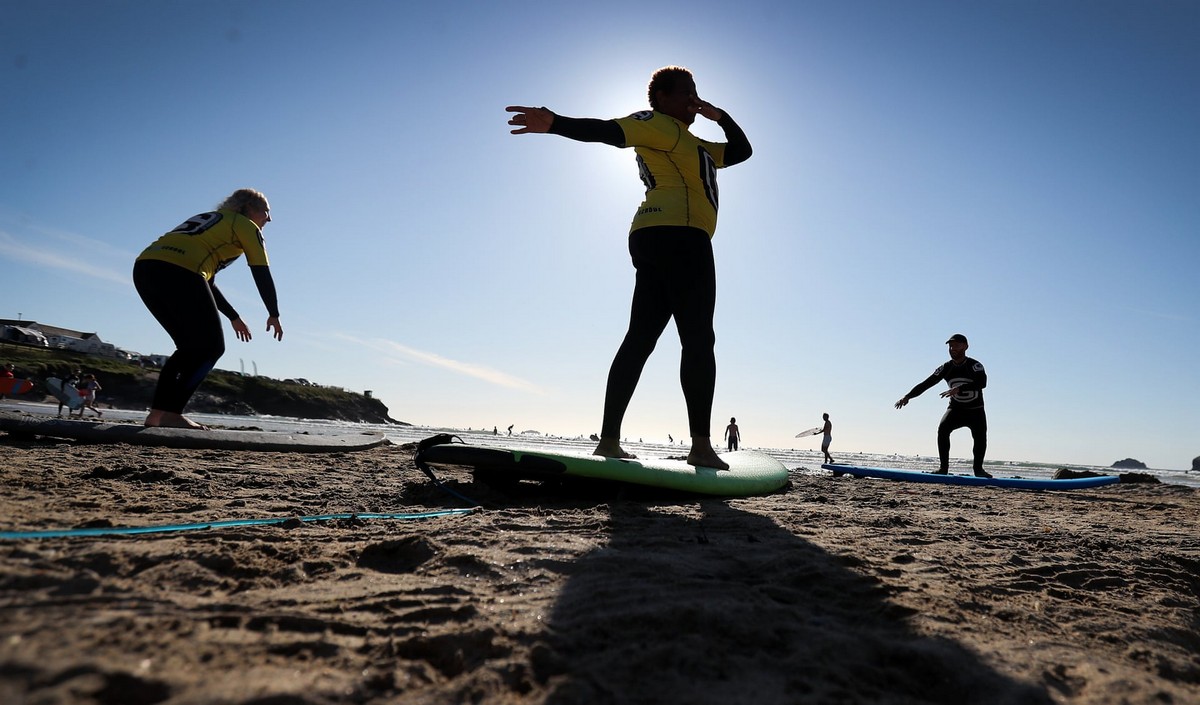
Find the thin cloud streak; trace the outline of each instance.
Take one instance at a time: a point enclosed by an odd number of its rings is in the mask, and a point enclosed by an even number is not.
[[[61,255],[58,250],[34,247],[18,240],[9,233],[0,231],[0,255],[46,268],[61,270],[127,286],[131,286],[131,276],[127,273],[119,273],[110,269],[95,266],[87,260]]]
[[[1171,313],[1126,307],[1126,310],[1138,315],[1145,316],[1170,321],[1186,323],[1190,323],[1194,321],[1193,317],[1181,314]]]
[[[545,395],[545,391],[533,383],[515,376],[478,364],[450,359],[435,353],[416,349],[394,341],[378,339],[368,341],[344,334],[338,334],[339,338],[388,354],[397,354],[401,357],[422,364],[448,370],[455,373],[474,378],[499,386],[528,392],[539,395]]]

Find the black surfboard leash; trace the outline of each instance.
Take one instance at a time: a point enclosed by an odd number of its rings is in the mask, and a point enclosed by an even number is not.
[[[473,507],[483,507],[482,503],[466,496],[451,488],[444,482],[437,477],[429,466],[422,458],[422,452],[433,446],[456,442],[466,444],[461,437],[453,434],[441,433],[419,441],[413,457],[414,464],[433,482],[435,486],[456,498],[467,503]]]

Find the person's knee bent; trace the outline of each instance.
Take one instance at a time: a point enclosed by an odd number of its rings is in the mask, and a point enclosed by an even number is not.
[[[657,338],[641,334],[635,334],[632,330],[623,341],[618,351],[618,355],[624,357],[641,359],[643,360],[648,359],[655,349],[657,344]]]
[[[222,357],[226,350],[223,338],[194,340],[179,348],[177,353],[198,364],[202,364],[207,361],[211,361],[214,365]]]

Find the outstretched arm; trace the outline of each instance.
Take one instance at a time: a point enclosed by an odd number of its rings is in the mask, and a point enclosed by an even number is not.
[[[508,124],[518,126],[518,129],[511,130],[511,134],[540,133],[552,133],[578,141],[589,142],[600,142],[618,147],[623,147],[625,138],[623,129],[613,120],[604,120],[592,118],[574,118],[558,115],[545,108],[536,108],[521,106],[507,106],[506,111],[518,113],[511,117]]]
[[[939,382],[943,378],[936,372],[922,382],[912,388],[903,398],[896,402],[895,408],[899,409],[904,407],[908,403],[910,399],[919,396]]]
[[[505,111],[516,114],[511,117],[507,124],[517,126],[517,129],[510,130],[511,134],[540,133],[548,133],[556,115],[544,107],[540,108],[523,106],[508,106]]]

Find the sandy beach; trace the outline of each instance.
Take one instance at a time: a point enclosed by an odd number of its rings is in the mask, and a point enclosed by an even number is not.
[[[724,500],[620,489],[495,488],[476,482],[466,469],[438,470],[446,484],[485,505],[474,513],[417,520],[334,520],[124,536],[0,540],[0,702],[11,705],[241,703],[263,705],[343,703],[1012,703],[1197,703],[1200,697],[1200,493],[1173,485],[1119,485],[1090,490],[1041,492],[914,485],[795,472],[787,491],[764,497]],[[0,437],[0,531],[155,525],[355,512],[421,512],[464,506],[415,469],[406,445],[332,455],[254,454],[81,445]]]

